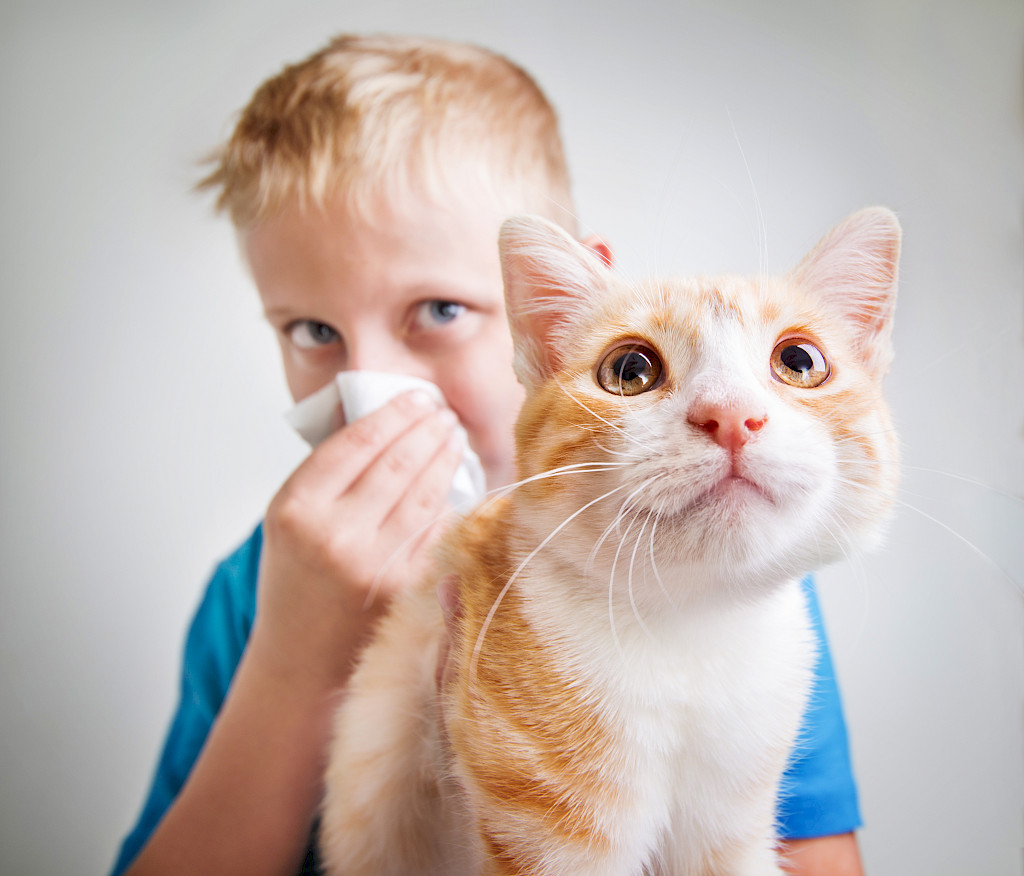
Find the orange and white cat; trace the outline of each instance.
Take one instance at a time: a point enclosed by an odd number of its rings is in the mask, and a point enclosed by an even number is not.
[[[892,213],[876,207],[856,213],[829,234],[793,272],[781,278],[713,277],[628,283],[557,227],[531,216],[507,221],[500,236],[507,304],[516,350],[515,367],[528,395],[516,429],[520,485],[466,518],[446,539],[441,572],[459,577],[459,608],[440,697],[434,671],[444,626],[432,581],[400,597],[363,657],[337,721],[321,824],[323,856],[331,874],[358,874],[542,874],[546,876],[780,874],[773,825],[778,784],[801,720],[815,655],[799,577],[875,539],[894,499],[897,442],[880,389],[888,365],[901,229]]]

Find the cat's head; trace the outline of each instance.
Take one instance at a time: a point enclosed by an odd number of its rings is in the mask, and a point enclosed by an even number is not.
[[[709,583],[798,575],[874,540],[892,505],[897,478],[897,441],[880,387],[891,360],[891,333],[900,243],[900,225],[889,210],[873,208],[856,213],[827,235],[791,274],[775,278],[705,277],[628,282],[613,272],[599,257],[555,226],[534,216],[511,219],[502,227],[501,248],[508,311],[516,350],[515,370],[528,392],[517,432],[520,478],[562,471],[521,488],[524,519],[541,536],[559,531],[551,546],[570,538],[574,550],[593,550],[592,560],[606,576],[609,564],[652,571],[679,565]]]

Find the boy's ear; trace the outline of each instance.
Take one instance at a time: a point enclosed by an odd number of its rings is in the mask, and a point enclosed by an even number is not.
[[[596,253],[608,268],[614,268],[614,256],[610,246],[605,240],[597,235],[591,234],[582,241],[583,245]]]
[[[499,238],[499,245],[505,290],[506,307],[515,349],[514,367],[521,382],[528,385],[542,381],[562,365],[561,353],[587,315],[595,288],[601,287],[611,259],[610,249],[601,241],[592,249],[579,242],[558,226],[538,216],[512,217],[503,224]]]
[[[897,216],[886,208],[872,207],[856,212],[827,234],[790,275],[790,279],[853,327],[855,345],[864,365],[873,376],[881,378],[888,369],[892,359],[891,336],[898,281],[898,270],[902,232]]]

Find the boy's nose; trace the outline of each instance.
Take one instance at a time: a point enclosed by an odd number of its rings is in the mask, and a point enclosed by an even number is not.
[[[707,401],[698,401],[689,410],[687,416],[688,422],[705,432],[713,441],[732,453],[740,450],[755,433],[761,430],[767,423],[768,415],[751,404],[729,405]]]
[[[346,351],[344,371],[371,371],[401,374],[430,379],[430,375],[414,355],[401,344],[377,342],[350,345]]]

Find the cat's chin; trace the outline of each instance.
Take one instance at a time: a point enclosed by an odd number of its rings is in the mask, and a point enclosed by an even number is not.
[[[666,527],[674,530],[676,537],[672,541],[680,563],[693,562],[706,569],[714,568],[727,577],[733,574],[756,575],[779,575],[782,569],[787,577],[806,570],[803,543],[810,538],[813,527],[808,524],[808,496],[801,496],[798,509],[785,493],[780,496],[751,478],[729,474],[668,512],[662,504],[659,514],[659,528]]]

